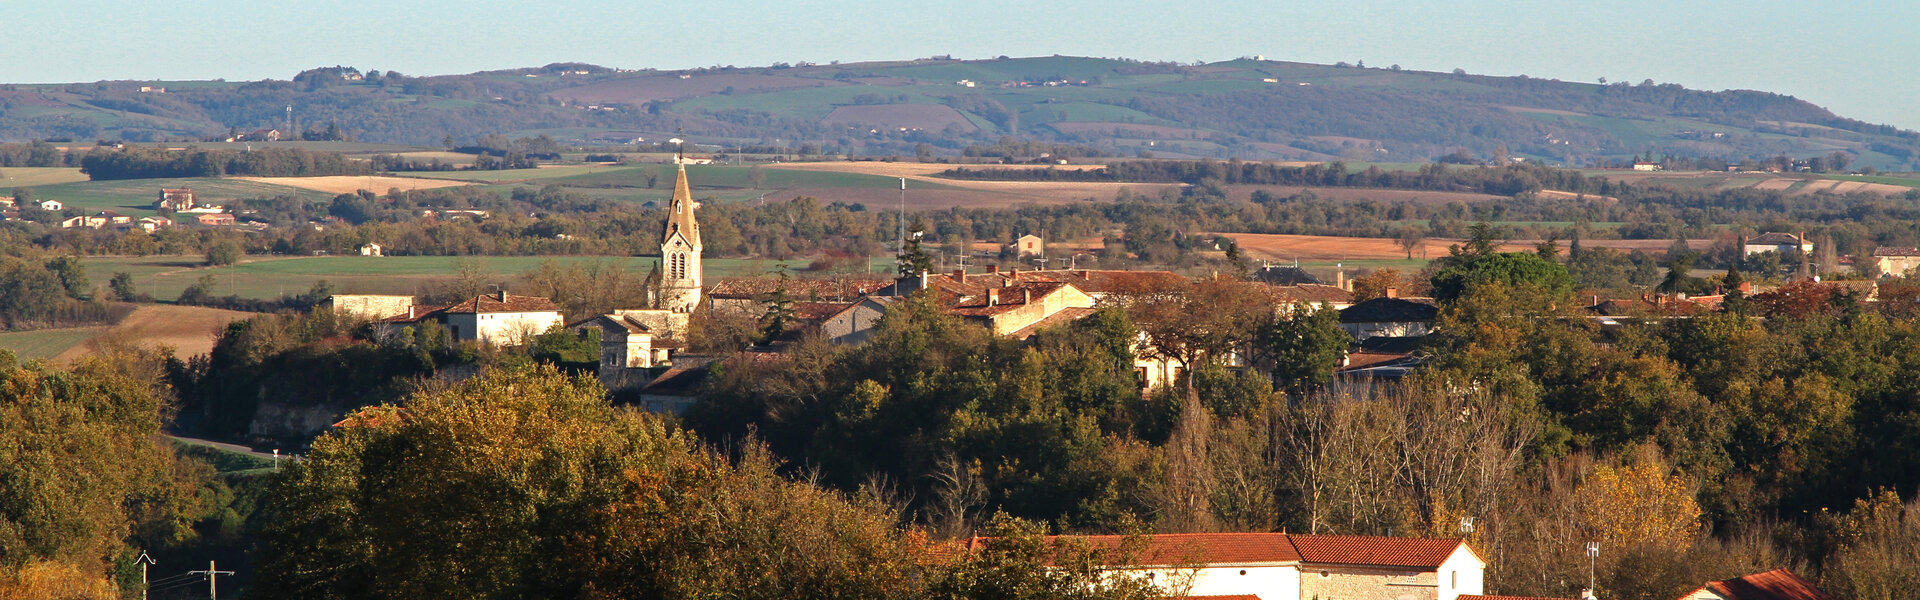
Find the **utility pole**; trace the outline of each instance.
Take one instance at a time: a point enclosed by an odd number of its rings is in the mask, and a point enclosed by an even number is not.
[[[906,190],[906,177],[899,178],[900,188],[900,208],[898,222],[897,221],[899,240],[899,244],[898,255],[904,255],[905,240],[905,226],[906,204],[905,192]]]
[[[203,574],[207,575],[209,586],[210,596],[213,600],[217,600],[217,591],[216,576],[223,575],[233,575],[233,571],[221,571],[216,569],[215,565],[215,561],[209,560],[209,569],[204,571],[190,571],[189,574]]]
[[[1590,560],[1589,569],[1589,578],[1588,595],[1594,594],[1596,589],[1595,566],[1600,549],[1600,545],[1596,542],[1590,542],[1586,544],[1586,553]]]
[[[142,582],[142,600],[147,600],[148,574],[148,566],[154,564],[158,563],[143,550],[140,555],[136,558],[136,562],[140,565]]]

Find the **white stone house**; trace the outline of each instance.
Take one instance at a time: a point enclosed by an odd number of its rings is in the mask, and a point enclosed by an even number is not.
[[[1902,275],[1920,266],[1920,248],[1879,247],[1872,253],[1872,259],[1882,276],[1897,276]]]
[[[595,329],[601,332],[598,376],[604,387],[611,391],[637,389],[650,381],[650,369],[671,364],[671,353],[677,344],[663,338],[656,345],[656,333],[664,337],[670,330],[672,317],[685,318],[686,314],[660,310],[635,310],[599,315],[571,323],[568,327],[583,336]],[[658,317],[664,316],[669,320],[663,323]]]
[[[1108,566],[1108,572],[1118,575],[1145,576],[1173,597],[1232,597],[1262,600],[1304,600],[1338,598],[1398,600],[1456,600],[1483,593],[1485,563],[1463,540],[1369,536],[1344,536],[1277,533],[1220,533],[1212,534],[1163,534],[1146,536],[1144,548],[1135,556],[1121,556],[1128,564]],[[1076,536],[1071,539],[1096,547],[1119,548],[1125,541],[1125,536]],[[976,539],[968,542],[969,551],[977,550],[984,541]]]
[[[384,256],[384,249],[380,244],[370,242],[359,247],[358,251],[361,256],[368,256],[377,257]]]
[[[435,321],[447,328],[455,341],[474,341],[489,345],[520,345],[533,337],[565,324],[559,307],[547,298],[510,295],[503,291],[497,294],[481,295],[447,307],[409,307],[408,313],[384,320],[389,331],[426,321]]]
[[[1030,257],[1041,257],[1045,255],[1045,246],[1044,241],[1041,237],[1030,234],[1018,237],[1015,243],[1017,253],[1021,258]]]
[[[1743,244],[1743,257],[1769,251],[1776,252],[1784,256],[1798,252],[1804,254],[1810,254],[1814,249],[1814,245],[1802,237],[1789,233],[1774,232],[1765,234],[1746,240]]]
[[[62,211],[65,207],[64,204],[56,200],[46,200],[39,202],[40,209],[56,212]]]
[[[322,307],[331,310],[337,315],[363,319],[378,320],[405,315],[415,306],[415,297],[406,295],[348,294],[336,294],[321,303]]]

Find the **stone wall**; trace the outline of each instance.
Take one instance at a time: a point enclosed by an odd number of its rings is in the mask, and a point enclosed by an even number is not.
[[[1300,593],[1301,600],[1436,600],[1439,593],[1436,573],[1431,571],[1361,569],[1302,566]]]

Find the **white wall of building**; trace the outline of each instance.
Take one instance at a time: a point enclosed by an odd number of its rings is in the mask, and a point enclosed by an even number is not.
[[[1485,563],[1472,553],[1466,546],[1462,545],[1453,552],[1438,568],[1439,600],[1454,600],[1461,595],[1473,595],[1484,594],[1484,573]]]
[[[1297,566],[1255,565],[1213,565],[1194,572],[1187,596],[1257,595],[1263,600],[1305,600],[1300,598],[1300,572]],[[1180,577],[1183,573],[1171,573],[1157,577]]]
[[[456,340],[474,340],[491,345],[519,345],[532,336],[544,333],[553,327],[563,325],[562,314],[552,311],[533,312],[467,313],[446,313],[446,323]]]

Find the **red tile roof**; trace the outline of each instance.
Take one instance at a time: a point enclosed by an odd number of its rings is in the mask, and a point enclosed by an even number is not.
[[[827,320],[854,304],[853,302],[794,302],[792,308],[793,312],[801,320],[818,322]]]
[[[1038,300],[1067,287],[1067,284],[1054,282],[1020,282],[1004,287],[981,288],[974,293],[958,297],[949,304],[948,312],[960,316],[989,316],[1017,308],[1026,304],[1030,293],[1032,299]],[[990,297],[997,293],[998,297],[996,302]]]
[[[1398,352],[1370,352],[1362,351],[1348,354],[1346,358],[1346,364],[1336,369],[1342,371],[1362,369],[1408,358],[1411,354]]]
[[[1210,534],[1165,534],[1146,536],[1146,549],[1134,560],[1141,564],[1196,564],[1297,563],[1333,565],[1431,568],[1438,566],[1464,543],[1458,539],[1442,539],[1371,536],[1345,536],[1269,533],[1214,533]],[[1059,536],[1116,548],[1127,536]]]
[[[850,277],[799,277],[785,278],[764,276],[760,277],[743,277],[723,279],[711,287],[705,294],[710,298],[760,300],[778,290],[784,290],[787,297],[796,300],[849,301],[891,284],[893,280],[885,277],[856,276]]]
[[[1746,244],[1751,245],[1779,245],[1784,246],[1801,245],[1803,242],[1801,238],[1791,233],[1771,232],[1747,240]]]
[[[1303,562],[1314,563],[1380,566],[1437,567],[1463,543],[1457,539],[1436,539],[1364,536],[1298,535],[1291,536]]]
[[[1290,563],[1300,561],[1300,557],[1286,533],[1225,533],[1221,534],[1164,534],[1145,536],[1146,546],[1138,556],[1132,557],[1136,563],[1165,565],[1182,564]],[[1113,535],[1093,536],[1055,536],[1049,541],[1064,538],[1084,541],[1092,545],[1116,548],[1126,541],[1127,536]]]
[[[1008,336],[1014,339],[1024,340],[1038,333],[1039,331],[1073,322],[1090,315],[1099,310],[1092,308],[1069,307],[1013,332]]]
[[[1832,600],[1832,597],[1811,583],[1785,568],[1781,568],[1722,581],[1709,582],[1706,587],[1716,593],[1734,600]]]
[[[1492,595],[1459,595],[1456,600],[1568,600],[1564,598],[1559,598],[1524,596]]]
[[[560,307],[549,299],[541,297],[513,295],[502,293],[477,296],[439,310],[446,313],[495,313],[561,311]]]

